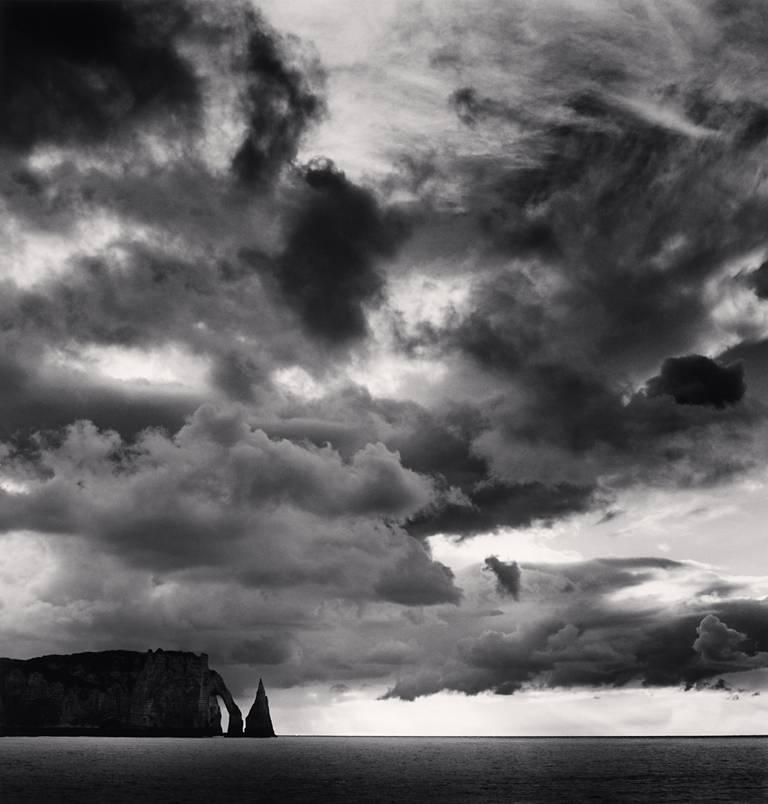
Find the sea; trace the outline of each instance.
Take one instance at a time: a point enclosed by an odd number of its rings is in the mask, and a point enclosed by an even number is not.
[[[0,737],[0,803],[56,802],[120,804],[126,802],[185,804],[192,802],[342,802],[352,804],[402,802],[569,802],[768,802],[768,737],[700,738],[513,738],[315,737],[285,736],[272,740],[61,737]]]

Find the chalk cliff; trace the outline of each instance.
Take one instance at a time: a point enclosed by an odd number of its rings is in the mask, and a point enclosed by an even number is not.
[[[209,668],[207,654],[158,650],[146,652],[116,651],[44,656],[26,660],[0,659],[0,734],[84,734],[158,736],[212,736],[221,734],[221,714],[217,698],[221,698],[229,713],[228,736],[242,736],[242,715],[220,675]]]
[[[261,738],[276,737],[273,727],[269,710],[268,698],[266,694],[262,679],[259,679],[259,683],[256,696],[253,704],[246,718],[245,737],[256,737]]]

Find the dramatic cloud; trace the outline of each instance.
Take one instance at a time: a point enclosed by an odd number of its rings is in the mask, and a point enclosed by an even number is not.
[[[7,454],[8,478],[24,489],[18,493],[4,492],[0,501],[2,530],[28,529],[85,536],[141,566],[171,569],[223,564],[263,538],[268,549],[279,549],[281,532],[284,545],[301,534],[289,535],[293,511],[325,521],[385,518],[395,523],[432,501],[431,481],[401,467],[397,456],[380,444],[368,444],[346,463],[330,448],[312,448],[270,439],[261,431],[251,430],[241,415],[220,413],[208,407],[200,409],[172,440],[158,431],[146,431],[133,444],[125,444],[114,431],[100,432],[88,422],[77,422],[60,435],[39,438],[30,461],[25,452]],[[403,588],[409,588],[432,570],[429,562],[408,564],[411,580],[399,575]],[[275,578],[291,573],[294,560],[287,552],[285,568],[276,555]],[[252,565],[240,563],[240,573],[263,573],[256,552]],[[416,560],[425,554],[404,537],[403,545]],[[300,572],[312,574],[308,541]],[[449,575],[443,584],[446,594],[453,595]],[[317,533],[320,541],[331,536]]]
[[[485,559],[485,566],[496,575],[498,583],[498,587],[500,591],[510,594],[515,600],[519,600],[521,570],[516,562],[507,563],[500,561],[496,556],[491,556]]]
[[[0,359],[0,434],[2,439],[27,438],[41,427],[58,429],[66,426],[84,415],[101,427],[115,430],[131,438],[146,428],[150,421],[156,426],[175,431],[182,425],[186,416],[193,412],[201,400],[194,391],[178,387],[143,387],[112,381],[95,381],[84,371],[55,369],[42,373],[15,361]]]
[[[404,223],[391,213],[381,210],[371,193],[354,185],[329,162],[310,163],[305,173],[305,180],[309,189],[303,202],[290,224],[285,251],[273,269],[276,282],[287,301],[298,313],[310,333],[333,344],[364,336],[367,329],[364,305],[381,301],[384,280],[376,265],[376,260],[393,254],[404,233]]]
[[[764,426],[762,408],[743,398],[749,381],[742,367],[704,357],[764,329],[763,313],[747,295],[742,276],[765,246],[763,188],[748,181],[763,142],[764,92],[750,81],[735,98],[720,84],[702,80],[710,71],[708,42],[727,50],[728,71],[748,73],[740,46],[748,31],[741,14],[684,4],[649,17],[643,3],[628,3],[622,12],[566,2],[553,9],[493,4],[480,22],[472,18],[469,4],[457,3],[448,14],[454,33],[432,47],[432,67],[460,85],[447,94],[467,136],[423,157],[432,170],[426,202],[431,204],[436,230],[452,218],[472,244],[454,263],[461,272],[466,260],[474,265],[468,299],[440,322],[424,321],[401,335],[408,354],[429,355],[461,367],[447,384],[453,397],[472,398],[490,427],[473,437],[472,452],[488,462],[494,486],[547,488],[555,513],[560,499],[576,511],[604,496],[607,476],[615,486],[639,482],[711,483],[758,465],[761,459],[726,443],[735,435],[744,447]],[[687,415],[662,402],[661,397],[713,411]],[[441,190],[461,210],[458,216],[436,202]],[[440,15],[427,3],[422,9],[424,29]],[[748,50],[767,44],[750,33]],[[723,416],[722,409],[740,402],[746,407]]]
[[[742,365],[722,366],[710,359],[699,355],[690,355],[685,357],[667,359],[662,366],[660,376],[650,380],[647,387],[649,395],[653,396],[666,394],[672,396],[678,404],[697,405],[711,405],[720,409],[727,404],[733,404],[741,400],[746,390]]]
[[[594,487],[580,487],[565,483],[550,485],[538,482],[510,483],[481,480],[457,499],[449,495],[442,498],[437,505],[413,517],[408,524],[409,531],[417,535],[429,535],[435,533],[450,533],[468,536],[490,531],[501,525],[516,527],[527,525],[536,520],[551,522],[564,515],[589,509],[593,505]]]
[[[194,67],[181,56],[174,42],[178,32],[190,23],[190,14],[182,4],[164,0],[158,3],[78,0],[64,3],[53,0],[12,0],[3,3],[0,108],[3,124],[0,140],[3,145],[25,150],[39,144],[69,144],[98,142],[127,135],[142,125],[170,122],[175,117],[194,126],[200,102],[200,88]]]
[[[727,660],[734,656],[738,656],[741,652],[736,649],[746,640],[746,635],[729,627],[714,615],[709,614],[701,622],[697,628],[698,636],[693,645],[694,650],[700,654],[704,660],[712,661]]]
[[[250,31],[245,62],[245,69],[248,79],[245,101],[248,124],[247,136],[233,158],[232,167],[237,177],[244,183],[257,186],[270,178],[281,165],[295,158],[300,139],[308,125],[320,116],[324,107],[323,100],[314,90],[302,71],[289,65],[275,36],[260,28],[254,15],[250,14],[245,18]],[[320,66],[314,66],[314,81],[319,81],[321,74]]]
[[[749,276],[749,280],[757,296],[761,299],[768,298],[768,262],[764,262],[753,272]]]
[[[448,602],[458,603],[460,599],[460,592],[454,585],[451,570],[438,562],[429,562],[421,549],[412,543],[408,555],[390,572],[385,575],[376,587],[376,591],[388,600],[410,606],[420,606]]]
[[[736,587],[728,598],[710,594],[707,588],[714,578],[702,568],[683,562],[649,558],[598,560],[561,565],[508,563],[489,558],[486,563],[498,580],[499,609],[492,613],[500,625],[481,628],[465,625],[467,633],[453,645],[444,642],[428,664],[401,677],[387,696],[409,699],[447,689],[474,694],[488,690],[507,695],[528,688],[555,687],[647,685],[654,686],[681,685],[690,686],[723,673],[768,667],[767,641],[764,635],[765,603],[740,598]],[[671,597],[667,606],[657,605],[646,593],[662,583]],[[510,594],[521,601],[505,611],[501,600]]]
[[[768,441],[768,182],[768,39],[761,2],[642,2],[428,0],[382,5],[361,24],[355,4],[215,3],[208,0],[34,0],[0,4],[0,640],[9,654],[30,655],[58,650],[161,646],[206,650],[242,692],[256,667],[270,667],[275,685],[377,686],[406,700],[444,690],[506,693],[541,688],[717,685],[720,675],[762,671],[768,664],[765,568],[759,559]]]

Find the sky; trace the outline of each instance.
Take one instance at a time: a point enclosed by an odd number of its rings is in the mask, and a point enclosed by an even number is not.
[[[257,5],[242,0],[4,0],[0,13],[0,655],[17,657],[119,648],[204,650],[246,712],[263,676],[278,734],[764,734],[768,717],[768,470],[768,27],[761,0],[265,0]]]

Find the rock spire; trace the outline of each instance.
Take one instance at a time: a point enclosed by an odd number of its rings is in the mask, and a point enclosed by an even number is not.
[[[244,737],[268,738],[276,736],[273,727],[269,710],[268,698],[266,694],[262,679],[260,677],[256,696],[254,702],[246,718]]]

